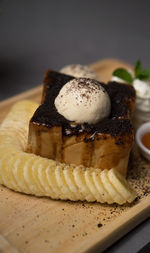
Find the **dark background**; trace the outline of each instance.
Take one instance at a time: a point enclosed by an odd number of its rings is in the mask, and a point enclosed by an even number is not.
[[[50,68],[58,70],[65,65],[74,63],[89,64],[103,58],[108,58],[112,57],[121,59],[133,64],[139,57],[142,61],[145,68],[150,66],[150,0],[128,0],[124,1],[118,0],[56,0],[52,1],[44,0],[0,0],[0,100],[36,86],[42,82],[43,76],[46,69]],[[127,235],[106,252],[118,252],[135,253],[145,244],[149,241],[150,225],[150,221],[147,221]]]
[[[0,0],[0,100],[12,95],[28,89],[41,83],[46,69],[50,68],[58,70],[64,65],[74,63],[89,64],[103,58],[112,57],[121,59],[133,64],[139,57],[147,68],[150,64],[150,0],[145,0],[141,1],[135,0],[126,1],[116,0],[53,0]]]

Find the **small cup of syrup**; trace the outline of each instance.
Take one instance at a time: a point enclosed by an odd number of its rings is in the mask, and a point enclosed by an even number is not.
[[[143,124],[137,129],[136,134],[136,142],[139,147],[141,152],[146,159],[150,161],[150,122],[148,122]]]

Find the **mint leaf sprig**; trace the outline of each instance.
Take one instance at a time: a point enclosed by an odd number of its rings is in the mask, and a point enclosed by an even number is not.
[[[139,59],[136,63],[134,70],[135,74],[135,78],[137,78],[141,80],[146,80],[150,78],[150,68],[148,68],[144,70],[142,70],[142,65]]]
[[[113,76],[115,76],[127,82],[132,84],[133,80],[133,78],[131,74],[125,69],[121,68],[116,69],[113,73]]]
[[[140,60],[138,60],[135,65],[134,70],[134,76],[131,75],[127,70],[123,68],[119,68],[117,69],[113,72],[113,76],[115,76],[131,84],[133,83],[134,79],[146,80],[150,79],[150,68],[148,68],[144,70],[142,69],[142,65]]]

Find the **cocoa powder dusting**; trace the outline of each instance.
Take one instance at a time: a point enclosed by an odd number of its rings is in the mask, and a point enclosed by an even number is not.
[[[117,218],[122,214],[131,209],[132,207],[141,202],[141,200],[150,195],[150,163],[143,158],[140,153],[136,145],[135,144],[131,153],[128,169],[128,172],[127,179],[130,184],[137,194],[137,197],[134,202],[130,204],[126,204],[121,206],[117,204],[111,204],[113,205],[95,203],[93,204],[84,202],[80,204],[80,208],[81,208],[86,211],[84,212],[88,219],[92,216],[94,217],[95,223],[91,225],[91,234],[93,233],[92,230],[97,231],[97,229],[103,229],[104,226],[111,222],[116,218]],[[90,236],[90,232],[88,235]],[[92,221],[93,223],[93,218]]]
[[[138,195],[137,199],[141,199],[145,196],[148,196],[150,193],[150,164],[145,158],[141,156],[138,149],[136,145],[135,145],[132,151],[131,156],[130,163],[130,167],[128,170],[128,175],[127,175],[129,183],[130,183],[137,193]]]

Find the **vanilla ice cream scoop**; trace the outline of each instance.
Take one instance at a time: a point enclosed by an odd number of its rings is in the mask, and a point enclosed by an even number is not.
[[[74,121],[80,124],[85,123],[94,124],[102,120],[108,116],[109,116],[111,108],[111,104],[109,96],[106,91],[100,84],[98,81],[90,79],[84,78],[77,78],[70,81],[63,86],[59,93],[54,102],[56,108],[59,113],[60,114],[64,116],[67,120]]]
[[[99,80],[99,77],[98,76],[89,66],[77,64],[71,64],[73,65],[68,65],[61,69],[60,72],[65,74],[74,76],[74,77],[78,78],[82,77],[89,78],[97,80]]]

